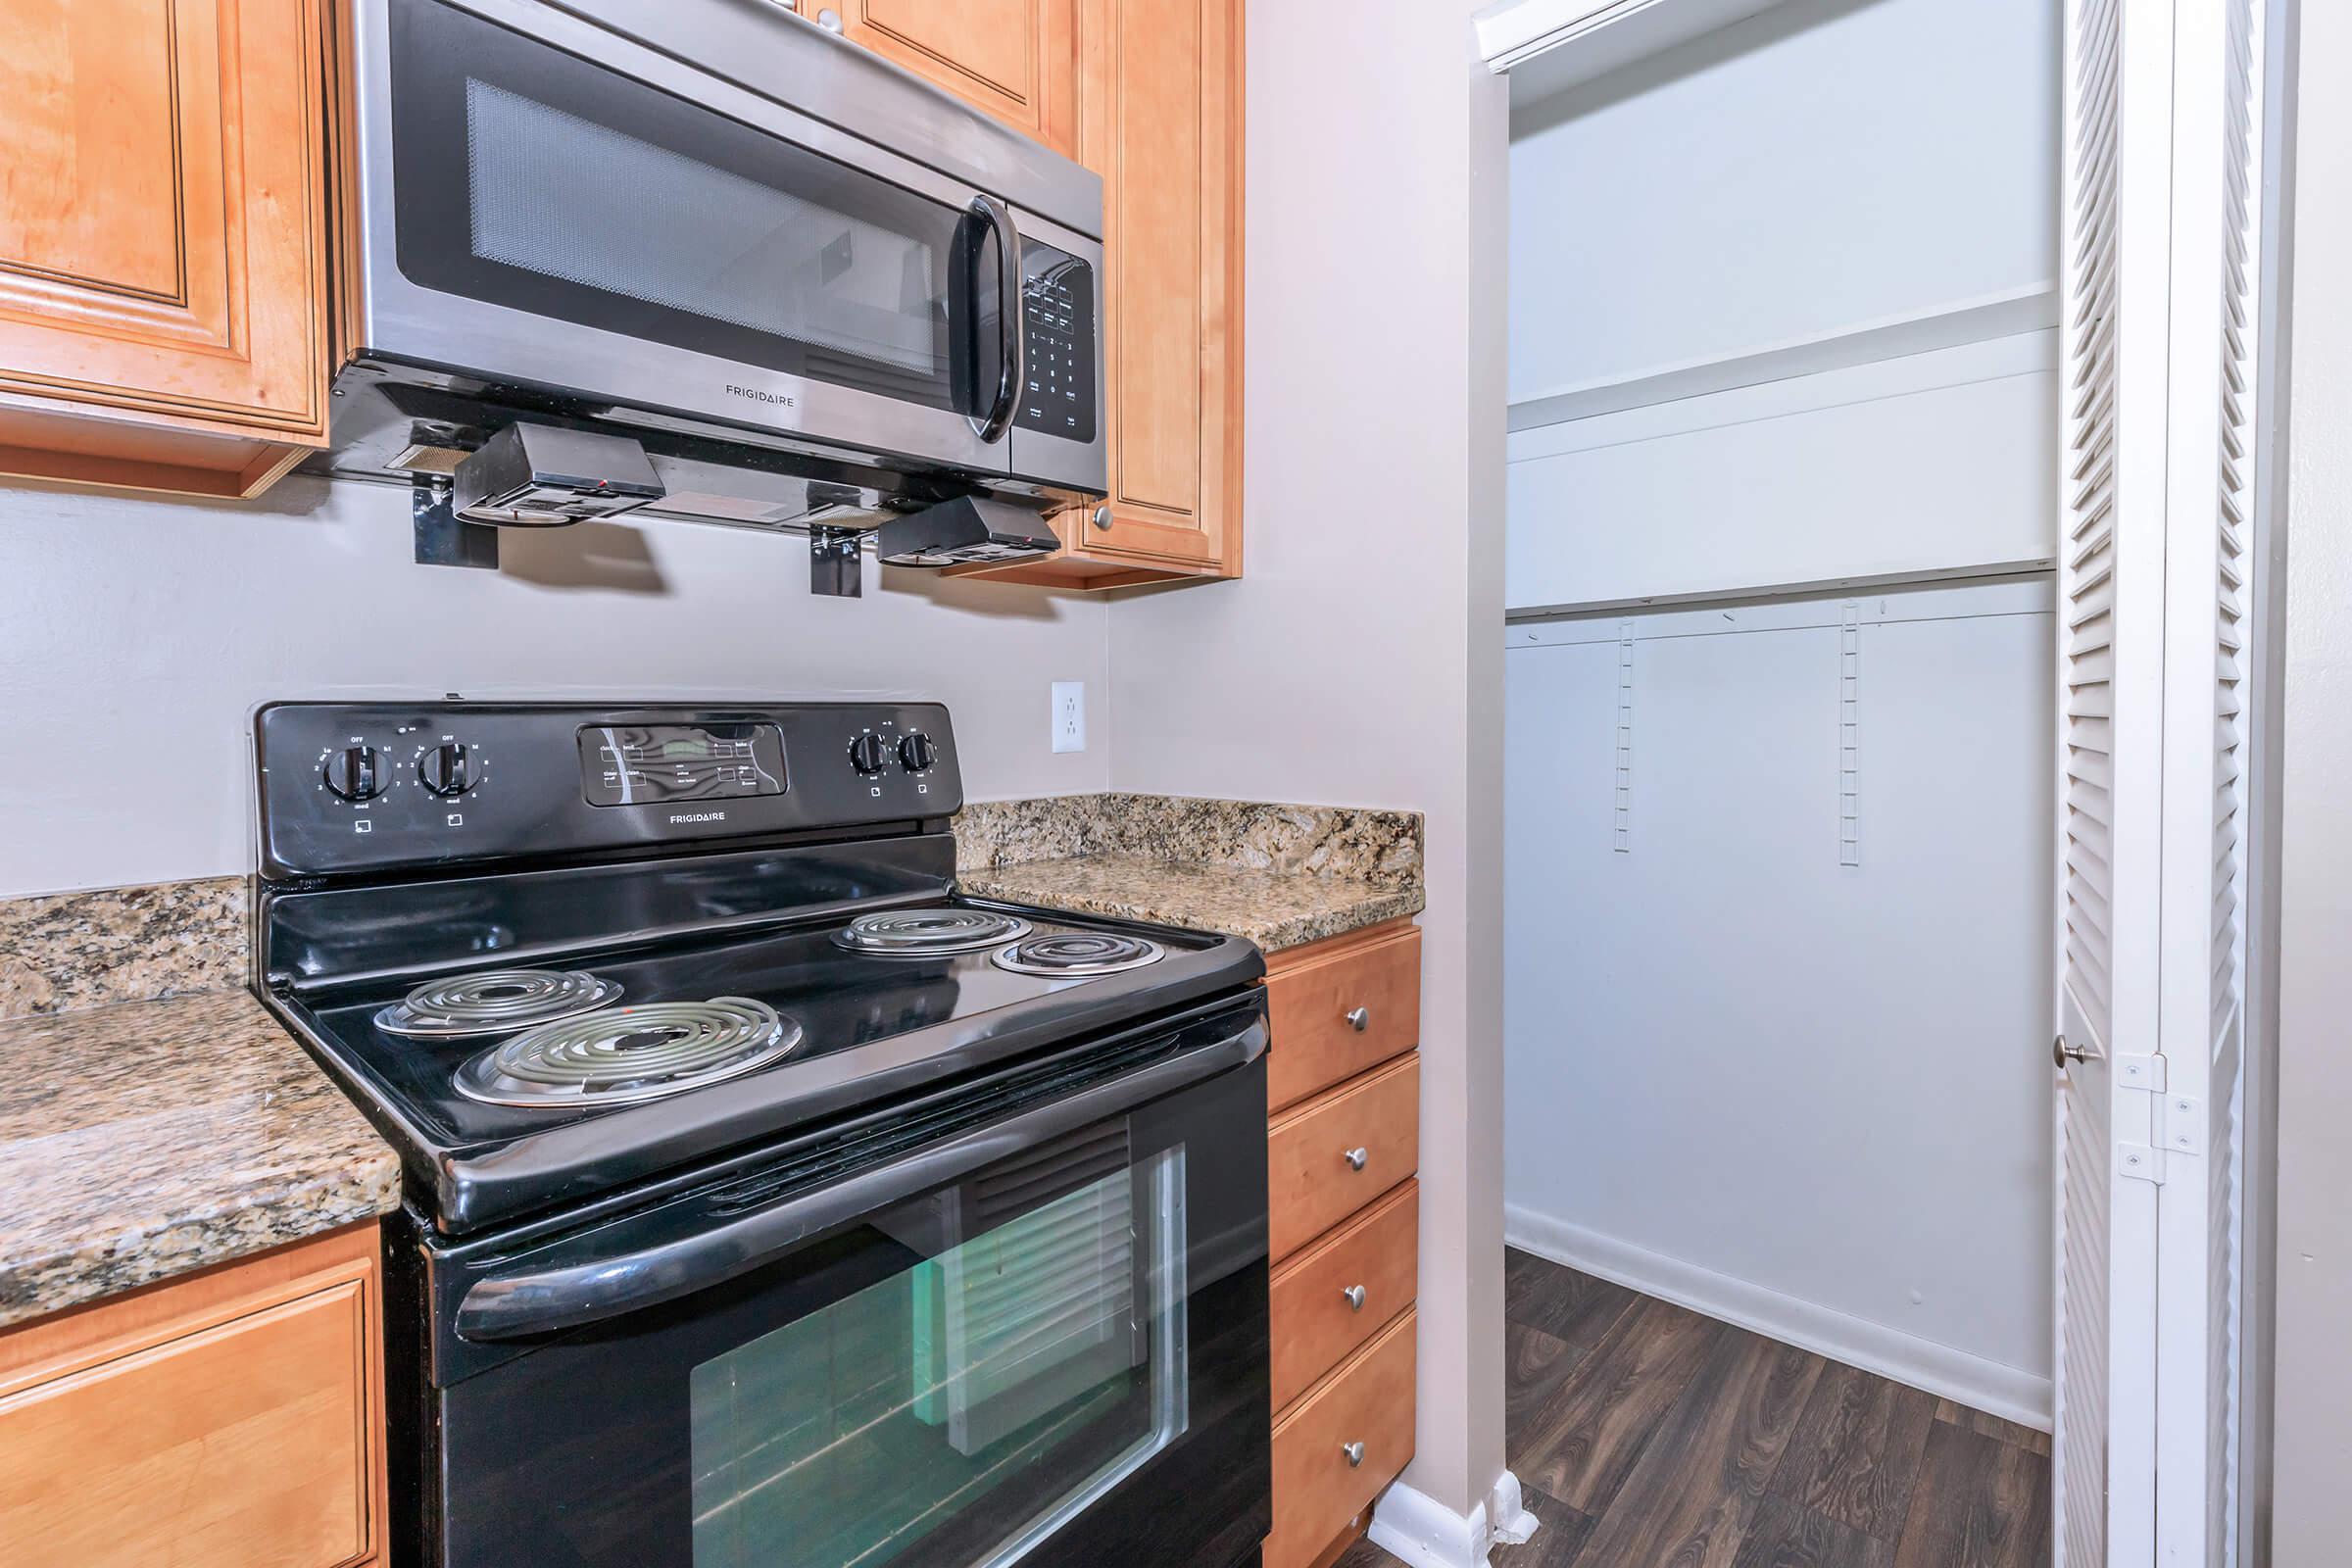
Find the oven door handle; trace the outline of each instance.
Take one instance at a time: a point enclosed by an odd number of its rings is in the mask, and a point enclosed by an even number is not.
[[[885,1163],[674,1241],[558,1267],[482,1279],[467,1289],[456,1312],[457,1336],[475,1344],[506,1341],[592,1324],[706,1290],[752,1271],[835,1227],[969,1175],[995,1162],[1256,1060],[1267,1045],[1263,1016],[1253,1016],[1247,1025],[1222,1040]]]

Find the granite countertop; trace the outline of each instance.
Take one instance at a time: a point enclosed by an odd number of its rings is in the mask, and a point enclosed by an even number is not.
[[[215,991],[0,1019],[0,1068],[9,1086],[0,1116],[0,1327],[380,1215],[398,1205],[397,1158],[293,1038],[243,991]]]
[[[1218,931],[1247,937],[1268,953],[1420,912],[1425,903],[1420,888],[1392,888],[1354,879],[1300,872],[1168,861],[1125,853],[1030,861],[959,874],[961,888],[972,895],[1105,916]]]
[[[1280,805],[1111,792],[1106,794],[968,805],[956,822],[959,887],[975,896],[1242,935],[1271,953],[1422,911],[1422,818],[1416,813],[1350,808]]]

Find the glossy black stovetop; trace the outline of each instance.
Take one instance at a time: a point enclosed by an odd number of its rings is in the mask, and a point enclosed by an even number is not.
[[[712,769],[678,768],[655,801],[601,808],[581,805],[610,783],[579,775],[602,761],[584,736],[634,733],[672,739],[697,727],[760,743],[752,784],[738,785],[730,760],[720,800],[759,800],[761,824],[799,825],[828,807],[870,819],[884,785],[858,786],[871,748],[795,746],[794,736],[876,733],[829,710],[630,711],[626,728],[609,710],[499,710],[528,719],[503,729],[459,707],[328,709],[306,706],[261,712],[263,863],[257,902],[257,987],[402,1154],[411,1202],[443,1234],[469,1233],[589,1201],[1241,990],[1263,973],[1261,956],[1244,940],[964,900],[954,889],[954,842],[935,818],[713,841],[707,821],[667,851],[643,848],[666,818],[725,809],[679,805]],[[634,1083],[525,1105],[484,1097],[479,1070],[461,1088],[461,1068],[527,1033],[527,1027],[443,1037],[394,1006],[427,984],[516,969],[581,972],[581,996],[619,1008],[724,1000],[740,1017],[771,1021],[785,1049],[744,1055],[721,1076],[673,1090]],[[491,813],[478,840],[436,823],[454,797],[401,802],[404,818],[359,816],[338,789],[363,775],[348,750],[369,748],[381,802],[388,763],[410,749],[448,775],[451,746],[482,787],[460,800],[466,813]],[[867,952],[850,932],[857,917],[929,910],[1005,916],[1004,937],[944,954]],[[568,1021],[608,1056],[671,1054],[681,1027],[631,1029],[624,1014],[581,1013]],[[1135,966],[1104,973],[1036,974],[1023,956],[1115,954]],[[899,711],[896,729],[946,730],[944,711]],[[951,763],[927,781],[959,800]],[[748,794],[781,779],[776,798]],[[497,799],[490,780],[518,780]]]

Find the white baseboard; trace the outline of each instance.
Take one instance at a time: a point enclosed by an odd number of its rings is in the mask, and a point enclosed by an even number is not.
[[[1646,1250],[1518,1205],[1505,1205],[1505,1236],[1509,1245],[1746,1329],[2037,1430],[2049,1431],[2052,1392],[2050,1380],[1877,1323]]]
[[[1418,1491],[1398,1481],[1388,1488],[1379,1499],[1368,1536],[1371,1542],[1412,1568],[1490,1568],[1489,1547],[1493,1540],[1483,1503],[1465,1517]]]
[[[1391,1486],[1379,1499],[1369,1536],[1372,1543],[1413,1568],[1490,1568],[1490,1546],[1526,1542],[1538,1526],[1535,1516],[1524,1507],[1517,1476],[1506,1469],[1498,1476],[1486,1500],[1462,1516],[1428,1495],[1400,1482]]]

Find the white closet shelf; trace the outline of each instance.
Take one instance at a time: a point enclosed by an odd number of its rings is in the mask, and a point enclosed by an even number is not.
[[[1560,388],[1511,403],[1507,428],[1515,432],[1928,353],[1952,347],[2053,328],[2058,320],[2056,284],[2044,281],[1977,298],[1947,303],[1925,311],[1863,322],[1839,330],[1767,345],[1727,356],[1687,361]]]

